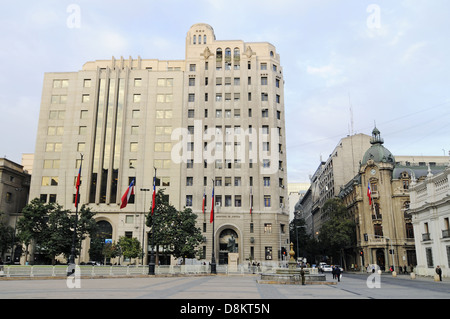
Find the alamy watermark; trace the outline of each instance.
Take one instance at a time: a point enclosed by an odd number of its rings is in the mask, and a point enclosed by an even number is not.
[[[66,11],[69,15],[66,20],[66,23],[67,27],[72,29],[75,28],[81,28],[81,9],[79,5],[77,4],[71,4],[67,6]]]
[[[372,274],[367,278],[366,283],[367,287],[371,289],[376,288],[381,288],[381,271],[379,266],[377,265],[373,265],[372,268]]]
[[[379,5],[375,4],[371,4],[367,7],[366,12],[370,14],[366,21],[367,27],[370,29],[380,29],[381,27],[381,9]]]
[[[215,164],[217,168],[229,168],[233,165],[234,168],[238,168],[245,164],[254,165],[259,165],[261,174],[275,174],[280,168],[280,155],[282,152],[282,143],[280,143],[280,135],[279,128],[270,128],[267,125],[259,128],[252,128],[244,129],[239,126],[219,126],[204,128],[202,120],[195,120],[194,125],[187,128],[177,128],[172,131],[171,139],[176,142],[173,146],[171,152],[171,158],[174,163],[200,163]]]
[[[77,289],[81,288],[81,271],[79,266],[77,265],[69,265],[68,267],[68,271],[72,272],[71,273],[68,277],[67,275],[66,284],[69,289],[72,289],[77,288]],[[73,269],[71,268],[74,267]]]

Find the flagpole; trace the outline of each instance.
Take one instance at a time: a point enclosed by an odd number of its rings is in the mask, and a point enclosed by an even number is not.
[[[212,222],[213,226],[212,231],[212,246],[211,265],[211,274],[217,274],[216,269],[215,250],[215,242],[214,240],[215,236],[214,231],[215,233],[215,218],[214,214],[215,214],[214,210],[215,206],[214,193],[215,180],[213,179],[212,178],[213,185],[212,200]]]
[[[76,234],[77,228],[78,212],[79,194],[79,183],[77,186],[77,190],[75,200],[75,205],[76,209],[75,214],[74,229],[72,238],[72,242],[71,253],[69,259],[67,272],[67,276],[74,274],[75,270],[75,248]],[[81,171],[83,158],[83,154],[79,154],[81,155],[81,159],[79,173],[77,179],[77,183],[82,181],[78,180],[81,179]]]
[[[156,199],[155,196],[152,196],[152,209],[151,213],[152,219],[151,217],[152,223],[151,227],[152,229],[152,234],[151,239],[152,237],[151,244],[151,252],[149,264],[149,275],[155,275],[155,263],[154,244],[154,221],[153,210],[156,205],[155,204]],[[156,168],[154,167],[155,172],[154,176],[153,185],[153,192],[155,192],[156,174]]]

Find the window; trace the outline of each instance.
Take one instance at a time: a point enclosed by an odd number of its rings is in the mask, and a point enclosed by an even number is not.
[[[88,94],[83,94],[82,97],[82,103],[86,103],[90,101],[90,95]]]
[[[195,78],[189,78],[189,86],[195,86]]]
[[[225,207],[230,207],[232,206],[232,202],[231,195],[225,195]]]
[[[272,247],[265,247],[265,260],[272,260]]]
[[[58,79],[53,81],[53,88],[63,88],[68,87],[68,80],[66,79],[60,80]]]
[[[264,233],[272,233],[272,224],[270,223],[265,223],[264,226]]]
[[[193,109],[189,109],[188,112],[188,118],[194,118],[195,113]]]
[[[189,69],[191,71],[196,71],[196,64],[190,64]]]
[[[186,207],[192,207],[192,195],[186,195]]]
[[[269,195],[264,195],[264,207],[271,207],[271,196]]]
[[[263,178],[264,184],[264,186],[268,187],[269,185],[270,187],[270,177],[265,177]]]
[[[193,186],[193,177],[186,177],[186,186]]]
[[[425,252],[426,252],[427,267],[429,268],[433,268],[434,266],[432,252],[432,248],[426,248]]]
[[[139,94],[134,94],[133,97],[133,102],[136,103],[140,103],[141,101],[141,95]]]
[[[264,76],[262,77],[261,78],[261,85],[267,85],[268,83],[268,78]]]
[[[137,87],[141,87],[142,85],[142,79],[140,78],[135,78],[134,81],[134,86]]]
[[[126,215],[125,222],[127,224],[133,224],[134,222],[134,215]]]
[[[83,87],[87,88],[91,87],[91,79],[84,79],[83,83]]]
[[[137,152],[138,150],[138,143],[136,142],[131,142],[130,145],[130,152]]]
[[[195,94],[193,93],[189,93],[188,98],[188,102],[195,102]]]
[[[235,205],[233,206],[237,207],[241,207],[241,195],[235,195]]]
[[[267,63],[261,63],[260,65],[260,69],[263,70],[267,70]]]

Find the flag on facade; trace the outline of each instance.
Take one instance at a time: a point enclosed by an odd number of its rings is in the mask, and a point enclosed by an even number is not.
[[[121,204],[120,209],[121,209],[127,206],[128,203],[131,196],[132,195],[134,195],[134,183],[135,181],[134,178],[125,192],[121,199]]]
[[[78,207],[79,197],[79,189],[81,182],[81,171],[82,165],[80,162],[80,166],[77,178],[76,185],[76,190],[75,203],[75,207]]]
[[[250,194],[250,214],[252,214],[253,199],[252,190],[252,189],[251,187]]]
[[[370,182],[368,182],[367,197],[368,195],[369,201],[369,205],[372,205],[372,200],[371,193]]]
[[[155,205],[156,199],[156,176],[154,177],[153,186],[152,203],[152,209],[151,214],[153,217]]]
[[[204,190],[202,205],[202,210],[204,215],[205,213],[205,209],[206,199],[206,195]]]
[[[214,187],[213,185],[212,196],[211,212],[210,215],[210,222],[211,224],[214,220]]]

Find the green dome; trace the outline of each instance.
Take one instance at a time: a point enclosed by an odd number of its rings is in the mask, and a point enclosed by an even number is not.
[[[370,142],[372,145],[365,153],[362,162],[363,165],[367,163],[368,160],[372,160],[375,162],[391,163],[395,163],[395,159],[392,153],[388,149],[383,146],[384,141],[380,136],[380,131],[375,127],[372,133],[372,138]]]

